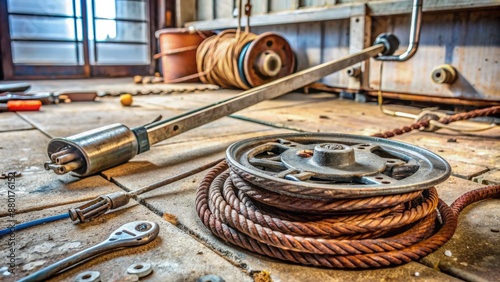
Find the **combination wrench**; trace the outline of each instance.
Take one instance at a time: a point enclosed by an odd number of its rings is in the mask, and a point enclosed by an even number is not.
[[[107,252],[121,248],[136,246],[146,244],[154,240],[157,236],[159,232],[159,226],[157,223],[146,221],[137,221],[125,224],[113,232],[108,239],[94,246],[70,256],[19,280],[19,282],[45,281],[47,278],[71,268],[82,262]]]

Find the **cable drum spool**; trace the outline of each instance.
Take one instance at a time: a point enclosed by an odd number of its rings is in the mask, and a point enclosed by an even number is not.
[[[291,74],[295,68],[295,57],[292,48],[286,39],[277,33],[269,32],[258,35],[247,32],[239,32],[236,30],[225,30],[219,34],[208,38],[201,43],[197,51],[197,66],[201,81],[205,83],[214,84],[226,88],[230,88],[249,89],[269,82]]]
[[[295,263],[333,268],[370,268],[404,264],[421,258],[438,249],[452,237],[455,231],[459,212],[471,202],[500,195],[500,185],[486,187],[465,194],[449,206],[439,199],[434,186],[447,179],[452,171],[446,161],[430,151],[405,143],[371,137],[342,134],[309,134],[287,134],[259,137],[240,141],[231,145],[226,152],[226,160],[209,171],[198,187],[196,199],[196,210],[204,225],[213,233],[225,241],[259,254]]]

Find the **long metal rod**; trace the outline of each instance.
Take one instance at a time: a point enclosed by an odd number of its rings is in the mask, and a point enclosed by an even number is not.
[[[232,98],[198,109],[194,110],[173,118],[153,123],[145,127],[148,135],[149,143],[154,144],[187,131],[231,114],[263,101],[275,98],[294,90],[312,83],[330,74],[348,67],[382,53],[384,49],[384,45],[378,44],[367,48],[357,53],[307,69],[246,91]]]

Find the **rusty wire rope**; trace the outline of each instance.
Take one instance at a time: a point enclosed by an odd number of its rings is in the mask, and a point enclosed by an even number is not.
[[[260,254],[296,263],[333,268],[365,268],[404,264],[421,258],[438,249],[452,237],[457,225],[457,218],[461,210],[470,203],[500,195],[500,185],[485,187],[465,194],[455,201],[450,207],[438,198],[435,188],[400,195],[330,201],[317,201],[300,199],[276,194],[246,182],[229,170],[226,162],[222,162],[209,171],[199,186],[196,199],[196,210],[205,225],[217,236],[230,243]],[[288,211],[281,210],[281,206],[288,206]],[[438,217],[443,223],[436,222]],[[317,206],[324,207],[316,210]]]
[[[468,205],[474,202],[500,195],[500,185],[489,186],[469,192],[461,196],[450,207],[439,198],[435,187],[431,187],[424,190],[402,194],[362,198],[329,200],[324,201],[300,198],[275,193],[266,189],[266,182],[263,178],[257,186],[245,180],[240,171],[229,168],[224,160],[210,170],[199,186],[196,197],[196,210],[204,225],[214,234],[227,242],[259,254],[295,263],[332,268],[372,268],[403,264],[423,257],[435,251],[447,242],[453,235],[457,226],[459,213]],[[500,111],[500,106],[456,115],[439,121],[446,124],[451,122],[479,116],[493,115]],[[375,136],[387,138],[427,126],[428,122],[422,121],[414,125],[386,132]]]
[[[238,59],[244,46],[255,39],[258,35],[246,31],[241,33],[239,30],[226,30],[215,36],[210,37],[203,41],[197,50],[197,54],[196,58],[198,71],[200,75],[200,80],[205,83],[218,85],[224,88],[230,88],[249,89],[249,87],[241,78],[243,75],[238,68]]]
[[[458,121],[465,120],[473,118],[480,117],[495,115],[500,113],[500,106],[495,106],[487,108],[481,109],[460,113],[447,117],[439,118],[438,122],[443,124],[447,124]],[[422,120],[412,124],[408,126],[405,126],[381,133],[374,134],[373,137],[377,137],[388,138],[393,137],[397,135],[401,135],[408,132],[429,127],[431,124],[431,120]]]
[[[196,55],[196,60],[199,78],[203,82],[209,84],[214,84],[226,88],[230,88],[249,89],[250,87],[241,79],[244,75],[238,67],[238,60],[243,49],[246,45],[256,39],[257,35],[250,32],[250,27],[249,22],[251,11],[251,5],[249,0],[243,7],[242,0],[238,0],[238,25],[236,30],[226,30],[221,32],[217,35],[205,39],[198,47]],[[247,17],[246,28],[242,31],[241,26],[242,10],[244,6],[244,12]]]

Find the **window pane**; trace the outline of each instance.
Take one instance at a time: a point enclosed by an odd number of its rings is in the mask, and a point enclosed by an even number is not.
[[[288,1],[274,0],[270,0],[269,6],[271,12],[275,12],[291,10],[295,9],[295,1]]]
[[[149,64],[149,54],[148,45],[125,44],[103,43],[97,43],[97,48],[98,58],[97,65],[108,64],[118,65],[135,64]]]
[[[113,19],[118,18],[123,19],[146,20],[146,2],[138,1],[106,0],[95,0],[95,16],[99,18],[104,18]]]
[[[64,18],[55,18],[39,16],[22,16],[10,15],[9,20],[11,35],[11,39],[43,39],[66,40],[74,40],[75,37],[74,22],[73,18],[66,19]],[[77,24],[81,26],[81,20],[77,20]]]
[[[150,63],[149,28],[147,21],[148,7],[148,2],[140,0],[52,0],[48,1],[34,0],[6,0],[8,7],[9,17],[13,63],[31,65],[83,65],[83,33],[81,14],[80,2],[86,2],[88,17],[89,58],[92,65],[141,65]],[[72,41],[76,39],[81,42],[50,42],[51,40]],[[75,32],[75,21],[73,17],[73,10],[76,10],[76,35]]]
[[[26,13],[44,15],[62,15],[73,16],[73,0],[51,0],[47,1],[39,0],[7,0],[8,12],[13,13]],[[80,16],[78,11],[77,16]],[[78,2],[81,0],[74,0]]]
[[[128,22],[109,20],[96,20],[96,33],[97,41],[123,41],[142,42],[147,43],[148,39],[147,24],[145,23]]]
[[[21,64],[67,64],[74,65],[77,63],[76,58],[76,47],[74,43],[64,43],[56,42],[58,43],[36,42],[12,42],[12,48],[13,62]]]
[[[83,47],[83,43],[78,43],[78,55],[79,59],[78,61],[78,65],[82,65],[83,67],[84,63],[84,58]]]

